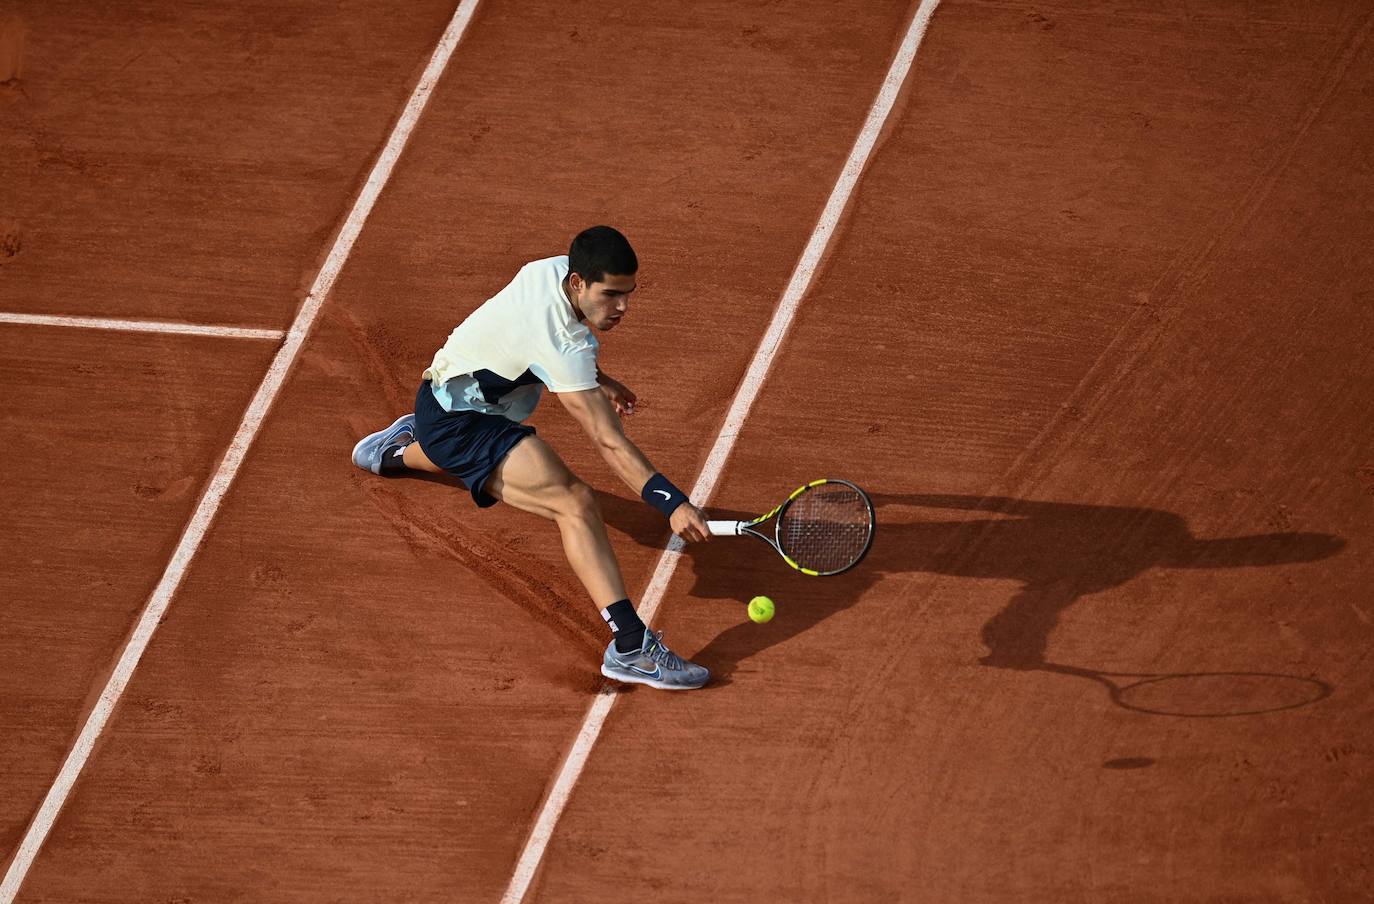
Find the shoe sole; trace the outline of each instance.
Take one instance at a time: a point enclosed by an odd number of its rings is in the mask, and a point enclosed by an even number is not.
[[[358,463],[358,454],[360,449],[375,438],[390,433],[403,423],[414,418],[414,414],[407,414],[400,417],[388,427],[367,435],[358,441],[353,448],[351,456],[352,462],[358,467],[373,473],[369,467]],[[413,429],[408,431],[413,436]]]
[[[613,671],[603,664],[601,670],[603,676],[625,683],[641,684],[664,690],[685,690],[698,689],[709,682],[709,675],[699,684],[688,685],[684,684],[671,684],[651,679],[633,672],[623,672]]]

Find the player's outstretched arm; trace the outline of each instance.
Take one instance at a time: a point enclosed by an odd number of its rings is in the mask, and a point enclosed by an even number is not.
[[[647,458],[626,435],[610,399],[598,388],[589,390],[558,393],[559,399],[583,428],[607,463],[630,489],[642,496],[651,479],[661,477]],[[710,536],[704,512],[684,499],[672,509],[669,519],[673,531],[689,541],[705,540]]]

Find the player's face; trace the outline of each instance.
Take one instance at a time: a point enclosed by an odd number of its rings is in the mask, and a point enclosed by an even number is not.
[[[575,295],[575,305],[589,325],[600,331],[611,330],[627,312],[631,293],[636,289],[635,275],[623,275],[605,274],[601,280],[590,284],[583,283],[577,274],[572,274],[571,284]]]

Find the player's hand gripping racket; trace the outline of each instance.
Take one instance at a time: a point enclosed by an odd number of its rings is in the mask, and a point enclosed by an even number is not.
[[[856,566],[871,548],[876,523],[873,505],[862,489],[847,481],[822,478],[802,486],[772,511],[750,521],[708,521],[708,527],[712,535],[729,536],[748,534],[759,538],[771,545],[791,567],[807,575],[828,576],[840,574]],[[757,528],[774,517],[776,521],[771,536]]]

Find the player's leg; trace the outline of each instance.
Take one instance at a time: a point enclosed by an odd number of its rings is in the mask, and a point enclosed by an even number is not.
[[[362,438],[353,449],[352,457],[355,464],[362,469],[386,476],[393,476],[413,470],[431,473],[447,473],[446,469],[430,459],[418,441],[422,426],[421,411],[426,414],[425,422],[432,426],[436,416],[442,418],[444,413],[437,405],[429,389],[429,382],[424,380],[417,395],[416,410],[397,419],[392,425]]]
[[[404,464],[407,468],[432,473],[445,473],[443,468],[433,463],[425,453],[418,442],[414,442],[405,446],[402,458]]]
[[[599,507],[589,486],[574,476],[554,451],[538,437],[531,434],[516,444],[492,473],[482,488],[484,492],[510,505],[555,521],[560,531],[566,557],[596,605],[603,608],[627,597],[620,568],[609,541]]]
[[[703,686],[709,678],[708,670],[675,654],[662,643],[661,635],[645,627],[625,594],[623,578],[608,539],[598,504],[588,485],[576,478],[548,445],[531,434],[512,448],[481,490],[513,506],[557,521],[567,557],[616,636],[603,655],[602,674],[620,681],[645,684],[664,689],[691,689]]]

